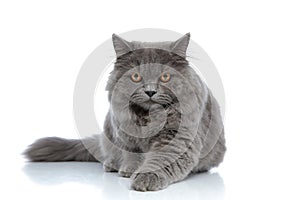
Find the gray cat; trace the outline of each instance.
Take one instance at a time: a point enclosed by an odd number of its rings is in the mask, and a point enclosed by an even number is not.
[[[110,75],[106,88],[109,92],[108,98],[110,103],[110,107],[105,121],[103,133],[79,140],[72,140],[53,137],[39,139],[24,152],[25,156],[31,161],[87,161],[102,162],[105,170],[109,172],[118,172],[120,176],[130,177],[132,181],[131,186],[134,190],[143,191],[151,191],[163,189],[170,184],[186,178],[192,172],[205,172],[221,163],[226,150],[223,125],[218,104],[212,93],[191,67],[186,59],[186,52],[190,38],[190,34],[186,34],[175,42],[139,42],[135,41],[129,42],[114,34],[112,38],[117,57],[114,68]]]

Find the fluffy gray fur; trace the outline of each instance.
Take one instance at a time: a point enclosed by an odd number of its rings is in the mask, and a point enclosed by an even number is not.
[[[186,52],[190,37],[189,33],[174,42],[147,43],[143,42],[129,42],[114,34],[113,42],[117,57],[114,68],[111,74],[106,88],[109,92],[110,108],[104,124],[104,133],[80,140],[71,140],[54,137],[39,139],[28,148],[24,153],[29,160],[34,161],[99,161],[103,163],[105,171],[115,171],[124,177],[131,177],[131,186],[134,190],[145,191],[160,190],[172,183],[183,179],[193,172],[203,172],[219,165],[222,161],[226,150],[223,126],[218,104],[211,92],[191,67],[186,59]],[[141,75],[141,81],[135,82],[131,80],[131,75],[137,72]],[[161,81],[160,76],[165,73],[169,74],[171,78],[166,82]],[[150,91],[154,96],[146,95]]]

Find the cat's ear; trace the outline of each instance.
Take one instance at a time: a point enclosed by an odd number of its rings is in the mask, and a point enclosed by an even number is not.
[[[113,44],[117,57],[121,57],[120,56],[125,54],[131,51],[132,51],[131,43],[127,41],[119,36],[115,34],[113,34],[112,37]]]
[[[172,52],[180,56],[185,58],[186,56],[186,52],[189,44],[190,38],[190,33],[188,33],[186,34],[174,42],[173,42],[172,46],[171,51]]]

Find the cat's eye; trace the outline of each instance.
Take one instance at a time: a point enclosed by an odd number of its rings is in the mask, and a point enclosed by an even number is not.
[[[163,73],[160,78],[161,81],[164,82],[168,82],[170,80],[171,76],[169,73]]]
[[[136,82],[140,82],[142,78],[140,74],[136,72],[132,74],[131,77],[132,81]]]

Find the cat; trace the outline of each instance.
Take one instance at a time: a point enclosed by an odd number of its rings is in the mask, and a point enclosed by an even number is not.
[[[192,173],[205,172],[219,165],[223,160],[226,150],[223,124],[218,103],[205,83],[189,65],[186,54],[190,39],[189,33],[175,41],[157,42],[150,42],[128,41],[115,34],[111,37],[116,55],[116,61],[106,86],[110,107],[105,120],[103,133],[79,140],[54,137],[43,138],[36,141],[23,153],[31,161],[47,162],[58,161],[83,161],[102,162],[105,172],[118,172],[120,176],[131,178],[131,188],[138,191],[151,191],[160,190],[175,182],[182,180]]]

